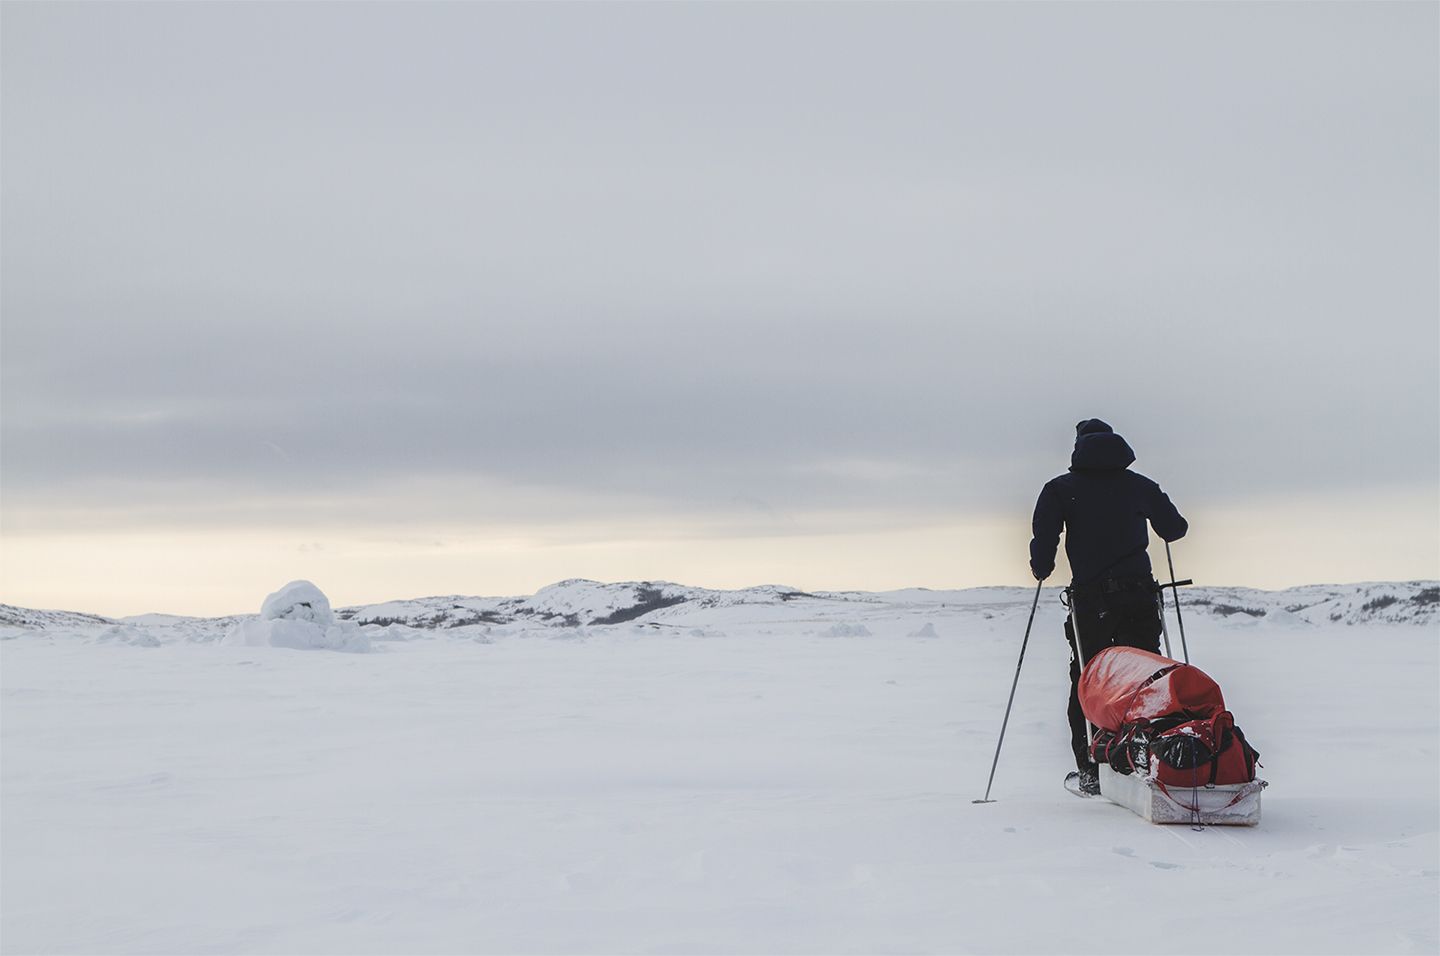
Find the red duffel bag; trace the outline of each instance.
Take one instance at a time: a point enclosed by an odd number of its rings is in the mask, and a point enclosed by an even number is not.
[[[1225,710],[1222,692],[1216,682],[1198,668],[1141,649],[1114,645],[1103,650],[1086,663],[1078,685],[1079,700],[1086,718],[1098,727],[1117,732],[1134,723],[1183,714],[1192,719],[1207,719]]]
[[[1239,727],[1235,726],[1232,714],[1223,710],[1212,717],[1188,721],[1158,735],[1148,743],[1153,757],[1150,768],[1152,776],[1163,784],[1174,786],[1204,786],[1210,784],[1226,785],[1244,783],[1254,780],[1259,755],[1246,739]]]

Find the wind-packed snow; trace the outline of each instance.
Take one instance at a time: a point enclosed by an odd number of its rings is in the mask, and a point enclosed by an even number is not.
[[[370,650],[370,639],[356,624],[345,622],[324,626],[307,621],[282,619],[276,620],[250,619],[239,622],[224,638],[225,645],[260,647],[265,646],[304,650],[330,650],[352,652],[364,652]]]
[[[370,654],[320,654],[220,641],[236,623],[160,617],[153,624],[0,607],[0,905],[5,953],[218,953],[1014,953],[1432,953],[1440,951],[1440,808],[1437,632],[1425,582],[1270,591],[1196,590],[1184,616],[1192,660],[1217,679],[1271,781],[1258,829],[1157,827],[1104,800],[1078,800],[1060,787],[1070,759],[1064,714],[1066,655],[1054,591],[1042,593],[991,797],[980,806],[1034,590],[804,594],[785,588],[720,593],[666,584],[567,586],[532,599],[435,598],[339,611],[372,641]]]

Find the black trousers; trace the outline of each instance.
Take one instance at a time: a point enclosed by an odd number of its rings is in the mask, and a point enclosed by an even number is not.
[[[1131,646],[1158,653],[1162,628],[1153,580],[1148,580],[1131,589],[1104,594],[1074,593],[1071,599],[1084,657],[1087,662],[1102,650],[1111,646]],[[1078,698],[1080,663],[1076,655],[1075,636],[1071,621],[1067,619],[1064,630],[1070,646],[1070,691],[1068,711],[1072,747],[1078,768],[1083,770],[1093,765],[1088,753],[1086,722]]]

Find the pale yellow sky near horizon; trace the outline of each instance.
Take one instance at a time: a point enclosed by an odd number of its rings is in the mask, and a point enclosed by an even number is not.
[[[255,612],[266,595],[293,578],[311,579],[339,606],[441,594],[522,595],[562,579],[661,580],[720,589],[780,583],[808,590],[885,590],[904,587],[957,588],[991,585],[1027,585],[1028,513],[916,523],[913,516],[888,528],[873,515],[853,530],[820,531],[820,521],[788,534],[727,535],[718,524],[678,520],[609,527],[597,522],[491,530],[431,524],[366,528],[286,528],[5,532],[0,543],[0,602],[121,617],[150,611],[205,616]],[[1191,534],[1173,546],[1177,574],[1203,584],[1275,589],[1304,584],[1440,578],[1440,495],[1398,491],[1379,496],[1334,495],[1190,509]],[[1164,544],[1154,538],[1150,552],[1159,577],[1166,576]],[[1068,580],[1062,545],[1061,560],[1051,584]]]

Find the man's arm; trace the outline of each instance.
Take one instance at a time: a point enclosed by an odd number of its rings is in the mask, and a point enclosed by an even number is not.
[[[1166,495],[1155,482],[1151,482],[1151,492],[1147,515],[1154,530],[1164,541],[1171,542],[1179,539],[1187,533],[1188,523]]]
[[[1032,520],[1033,539],[1030,543],[1030,566],[1036,580],[1044,580],[1053,572],[1060,535],[1063,525],[1063,514],[1060,496],[1050,484],[1046,484],[1039,495]]]

